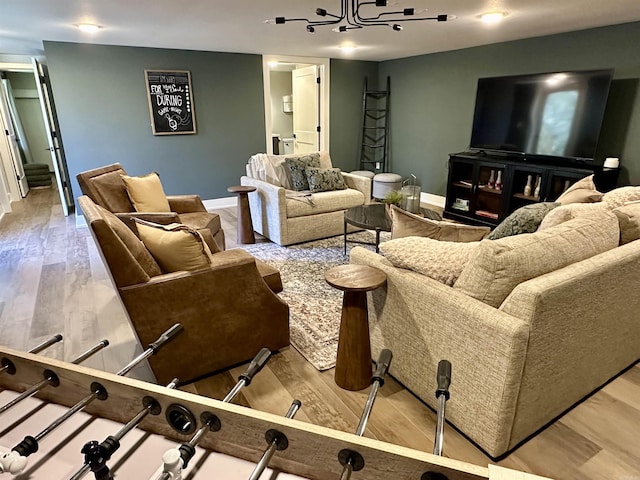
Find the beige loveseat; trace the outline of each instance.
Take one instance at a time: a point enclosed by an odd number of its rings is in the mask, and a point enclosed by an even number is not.
[[[289,190],[283,164],[285,158],[294,158],[305,154],[274,155],[258,154],[251,157],[246,167],[247,175],[241,177],[241,185],[256,187],[256,191],[249,194],[249,198],[253,227],[255,231],[280,245],[288,245],[338,235],[344,231],[344,211],[349,208],[370,203],[371,199],[371,179],[342,172],[342,176],[348,188],[343,190],[325,191],[311,194]],[[320,152],[320,168],[325,169],[333,168],[328,152]]]
[[[427,404],[435,408],[436,370],[439,359],[449,359],[452,364],[451,398],[447,407],[447,419],[490,455],[495,458],[514,448],[584,397],[640,358],[640,239],[619,246],[620,225],[612,211],[605,211],[600,219],[576,218],[534,233],[478,242],[453,287],[407,268],[398,268],[387,258],[360,247],[352,248],[350,263],[371,265],[387,273],[387,286],[368,294],[373,356],[383,348],[390,348],[395,355],[390,373]],[[411,244],[416,238],[401,239]]]

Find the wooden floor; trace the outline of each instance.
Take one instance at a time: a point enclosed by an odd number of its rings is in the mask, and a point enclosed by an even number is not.
[[[46,355],[69,360],[105,336],[113,345],[87,362],[89,366],[113,372],[124,366],[139,350],[87,229],[75,227],[75,217],[63,217],[54,189],[32,190],[26,200],[13,204],[14,212],[0,220],[0,343],[9,347],[25,350],[52,334],[60,332],[65,335],[65,342],[46,351]],[[498,463],[504,466],[558,479],[592,480],[640,480],[640,366],[636,365],[531,439]],[[288,348],[272,357],[267,366],[240,395],[237,402],[260,410],[283,415],[294,398],[301,399],[303,406],[296,419],[348,432],[354,432],[369,391],[347,392],[334,385],[333,371],[317,372],[294,348]],[[381,388],[365,436],[420,450],[431,451],[435,427],[435,414],[392,378]],[[446,425],[444,451],[446,456],[484,466],[492,461],[453,427]],[[220,399],[229,391],[244,368],[239,367],[184,387],[185,390]],[[219,210],[229,249],[236,246],[235,209]],[[150,371],[139,367],[131,375],[143,379],[149,378]],[[455,367],[451,395],[455,395]]]

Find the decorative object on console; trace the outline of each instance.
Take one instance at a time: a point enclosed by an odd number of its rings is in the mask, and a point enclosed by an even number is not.
[[[495,186],[495,170],[492,169],[490,172],[490,176],[488,180],[487,187],[493,189]]]
[[[532,175],[528,175],[527,178],[527,182],[524,188],[523,194],[528,197],[531,196],[532,190]]]
[[[536,177],[535,187],[533,195],[538,202],[540,199],[540,191],[541,181],[541,177],[542,176],[538,175]]]
[[[498,170],[495,185],[495,189],[500,191],[501,189],[502,191],[502,170]]]
[[[380,9],[391,5],[385,0],[376,0],[375,2],[359,0],[354,1],[344,0],[339,0],[340,14],[331,13],[323,8],[316,8],[316,14],[323,19],[313,20],[305,18],[288,18],[280,16],[265,21],[265,23],[276,24],[283,24],[287,22],[306,22],[306,31],[313,34],[316,27],[334,25],[333,32],[344,32],[355,29],[360,29],[366,26],[384,26],[400,32],[403,28],[398,22],[411,21],[434,20],[440,22],[448,21],[449,16],[445,14],[440,14],[436,16],[419,16],[426,10],[417,10],[412,7],[403,8],[399,10],[385,10]],[[376,5],[374,11],[367,14],[368,5]]]

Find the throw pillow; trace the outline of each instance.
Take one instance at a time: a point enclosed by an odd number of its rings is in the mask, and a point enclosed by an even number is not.
[[[617,217],[612,213],[602,209],[603,221],[598,221],[586,218],[576,218],[551,228],[538,232],[513,236],[491,241],[481,241],[475,255],[469,261],[454,284],[454,288],[497,309],[516,286],[523,282],[617,247],[619,242],[619,235]]]
[[[607,203],[613,208],[618,208],[628,203],[640,200],[640,187],[634,186],[626,186],[624,187],[619,187],[604,194],[602,201]]]
[[[394,266],[411,270],[429,277],[448,285],[453,285],[472,255],[478,247],[481,242],[453,242],[441,241],[428,238],[412,236],[388,241],[380,244],[380,251]]]
[[[540,231],[560,224],[574,218],[592,218],[596,220],[601,219],[603,210],[610,210],[609,206],[603,202],[598,202],[594,203],[578,203],[562,205],[547,214],[542,221],[538,229]]]
[[[395,205],[390,205],[390,209],[392,221],[392,231],[391,235],[393,239],[412,236],[425,237],[443,241],[456,242],[467,242],[478,241],[485,237],[490,231],[489,227],[474,226],[444,221],[432,220],[409,212],[400,208]]]
[[[572,185],[557,198],[556,202],[560,203],[564,205],[571,203],[585,203],[598,202],[602,200],[603,194],[597,190],[593,180],[593,174],[580,180]]]
[[[342,190],[347,188],[340,170],[339,168],[322,169],[315,167],[307,167],[305,171],[307,177],[309,189],[312,193],[327,191]]]
[[[309,186],[305,168],[312,167],[320,167],[320,158],[319,153],[312,153],[304,156],[289,158],[285,158],[285,166],[289,174],[289,184],[293,190],[300,191],[309,190]]]
[[[513,212],[500,223],[487,237],[489,240],[495,240],[506,237],[526,233],[532,233],[536,231],[547,214],[552,210],[560,205],[559,203],[549,202],[542,202],[523,206]]]
[[[186,270],[193,270],[210,265],[210,251],[199,232],[185,225],[175,223],[167,225],[162,225],[138,219],[135,219],[139,237],[165,273]]]
[[[640,239],[640,203],[631,203],[617,208],[612,211],[618,219],[620,230],[620,244],[622,245]]]
[[[155,171],[147,175],[139,177],[133,177],[126,175],[121,176],[130,199],[134,207],[137,212],[170,212],[171,210],[161,183],[159,176]]]

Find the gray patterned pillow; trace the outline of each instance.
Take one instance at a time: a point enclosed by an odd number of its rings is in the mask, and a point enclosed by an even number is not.
[[[486,238],[493,240],[524,233],[531,233],[535,232],[545,216],[553,209],[559,206],[561,203],[549,202],[541,202],[527,205],[516,210],[503,220]]]
[[[299,157],[285,158],[285,166],[288,173],[291,187],[293,190],[300,191],[309,190],[309,186],[306,173],[305,171],[307,167],[320,167],[320,158],[319,153],[312,153]]]
[[[342,190],[347,188],[340,170],[339,168],[322,169],[313,167],[307,167],[306,172],[309,188],[312,193],[327,191]]]

